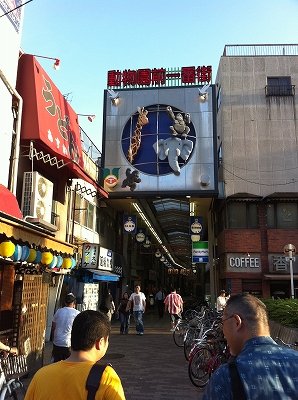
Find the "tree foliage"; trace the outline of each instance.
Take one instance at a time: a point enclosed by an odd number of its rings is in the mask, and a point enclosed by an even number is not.
[[[298,328],[298,299],[279,299],[275,300],[269,299],[261,299],[267,307],[269,318],[271,320],[282,324],[289,327]]]

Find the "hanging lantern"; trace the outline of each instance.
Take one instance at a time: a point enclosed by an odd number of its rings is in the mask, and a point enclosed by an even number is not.
[[[29,255],[27,259],[28,264],[29,263],[33,263],[34,259],[35,261],[36,255],[36,250],[34,249],[30,249],[29,251]]]
[[[13,261],[19,261],[21,259],[22,251],[22,246],[18,245],[16,245],[15,248],[15,250],[12,257],[13,259]]]
[[[5,241],[0,244],[0,255],[5,258],[10,257],[14,254],[15,249],[15,245],[10,241]]]
[[[63,259],[62,268],[65,269],[70,269],[72,264],[72,262],[71,258],[68,257]]]
[[[27,246],[22,246],[22,250],[21,261],[26,261],[29,256],[30,250]]]
[[[73,269],[76,265],[76,260],[72,257],[71,256],[72,266],[71,264],[71,269]]]
[[[42,264],[47,265],[48,265],[52,262],[53,258],[53,255],[49,252],[44,252],[43,251],[41,260]]]
[[[53,260],[52,261],[49,265],[50,268],[55,268],[57,264],[58,259],[57,256],[53,256]]]
[[[40,263],[42,258],[42,254],[41,251],[37,250],[36,253],[36,257],[33,262],[35,264],[36,264]]]
[[[57,262],[56,267],[59,268],[61,267],[63,262],[63,258],[61,256],[57,256]]]

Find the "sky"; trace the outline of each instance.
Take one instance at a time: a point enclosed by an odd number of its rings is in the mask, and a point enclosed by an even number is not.
[[[25,53],[57,58],[61,60],[60,68],[57,72],[52,67],[52,60],[36,58],[64,96],[65,95],[76,113],[97,115],[91,124],[86,117],[79,117],[79,124],[101,151],[102,145],[103,97],[107,84],[107,74],[109,70],[118,70],[146,68],[163,68],[211,65],[213,70],[213,83],[214,83],[219,62],[225,45],[238,44],[298,44],[298,0],[181,0],[34,0],[24,6],[24,16],[21,42],[21,46]]]

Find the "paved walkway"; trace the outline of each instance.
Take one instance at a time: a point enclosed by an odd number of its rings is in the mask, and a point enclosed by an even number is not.
[[[103,360],[111,363],[120,377],[122,382],[127,400],[201,400],[203,391],[193,386],[188,377],[188,365],[183,353],[183,349],[176,346],[173,340],[172,332],[170,332],[170,319],[168,314],[164,315],[162,319],[157,316],[157,310],[148,310],[144,316],[145,334],[141,336],[136,335],[134,321],[132,317],[131,322],[131,328],[128,335],[121,335],[119,330],[120,322],[116,320],[112,320],[112,331],[108,350]],[[44,363],[46,364],[50,361],[51,343],[46,344]],[[26,380],[27,385],[30,380]]]

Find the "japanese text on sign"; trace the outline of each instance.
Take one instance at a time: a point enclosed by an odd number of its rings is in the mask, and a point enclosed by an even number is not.
[[[174,71],[168,71],[164,68],[156,69],[157,68],[151,69],[147,68],[143,69],[133,70],[128,69],[123,71],[113,70],[108,71],[108,81],[107,83],[108,87],[147,86],[159,86],[166,85],[168,81],[172,81],[174,79],[179,80],[180,84],[193,84],[208,83],[211,81],[212,71],[212,66],[191,66],[189,67],[183,67]]]

